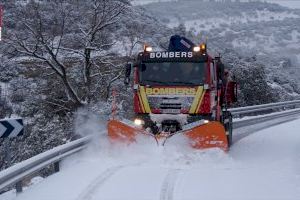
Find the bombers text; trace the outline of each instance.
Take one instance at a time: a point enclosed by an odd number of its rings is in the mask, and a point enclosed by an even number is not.
[[[156,58],[192,58],[193,56],[193,52],[152,52],[151,51],[150,56],[151,59]]]
[[[147,96],[148,95],[195,95],[196,93],[196,89],[194,88],[146,88],[145,92]]]

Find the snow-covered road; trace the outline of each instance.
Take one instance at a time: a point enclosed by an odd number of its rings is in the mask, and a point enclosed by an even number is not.
[[[185,147],[183,141],[170,141],[166,147],[157,147],[153,141],[140,140],[139,144],[128,147],[110,146],[105,140],[103,136],[98,140],[86,151],[69,158],[63,162],[61,171],[28,188],[25,192],[17,196],[15,200],[120,200],[189,200],[196,199],[215,200],[220,199],[241,200],[270,200],[300,200],[300,119],[282,124],[250,134],[238,140],[233,146],[228,154],[218,150],[198,151]],[[7,200],[14,199],[12,192],[0,196],[0,200]],[[235,135],[240,134],[236,131]]]

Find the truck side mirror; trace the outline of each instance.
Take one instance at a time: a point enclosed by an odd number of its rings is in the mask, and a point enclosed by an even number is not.
[[[233,103],[237,102],[237,89],[238,91],[237,83],[234,81],[230,81],[227,83],[226,92],[226,102],[230,104]]]
[[[233,102],[237,102],[238,98],[238,86],[237,82],[233,81],[232,82],[234,86],[232,87],[234,88],[233,91]]]
[[[131,71],[132,65],[131,63],[127,63],[125,66],[125,73],[124,84],[127,85],[129,84],[130,80]]]

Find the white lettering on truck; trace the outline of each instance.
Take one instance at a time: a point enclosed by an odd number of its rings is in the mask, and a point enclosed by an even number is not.
[[[168,52],[162,52],[162,58],[168,58]]]
[[[151,52],[150,55],[150,59],[159,58],[192,58],[193,56],[193,52]]]
[[[155,53],[150,53],[150,58],[155,58]]]

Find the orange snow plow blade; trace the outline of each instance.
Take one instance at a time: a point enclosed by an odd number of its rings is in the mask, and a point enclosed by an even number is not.
[[[183,134],[189,138],[190,145],[194,148],[197,149],[216,148],[220,148],[227,152],[228,148],[228,143],[224,127],[221,123],[217,122],[211,122],[199,125],[186,130],[171,134],[174,135],[179,134]],[[136,141],[136,136],[140,134],[150,136],[155,139],[158,145],[158,140],[165,140],[169,138],[167,135],[163,134],[153,135],[146,132],[143,128],[137,127],[129,121],[124,122],[112,119],[108,123],[107,128],[108,126],[108,135],[111,141],[118,141],[128,143],[128,144]]]
[[[118,141],[130,143],[135,141],[136,135],[144,131],[128,123],[127,125],[127,123],[112,119],[111,121],[110,119],[107,125],[108,129],[108,134],[109,138],[113,141],[117,140]]]
[[[228,151],[228,142],[224,126],[219,122],[217,122],[213,121],[202,125],[197,126],[183,132],[183,134],[187,136],[190,140],[190,143],[192,147],[197,149],[216,148],[220,148],[224,150],[224,151]]]

